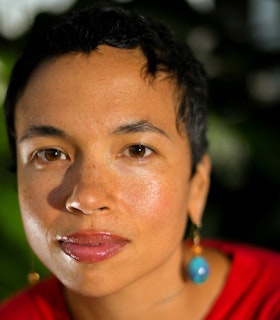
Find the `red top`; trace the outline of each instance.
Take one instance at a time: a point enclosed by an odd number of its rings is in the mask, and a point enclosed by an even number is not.
[[[251,320],[280,320],[280,254],[249,246],[212,241],[205,242],[205,246],[215,248],[222,251],[231,257],[232,261],[232,267],[225,286],[205,320],[238,320],[242,319]],[[3,320],[70,320],[63,295],[62,285],[57,279],[51,278],[25,290],[1,305],[0,310],[0,319]]]
[[[231,257],[232,261],[231,269],[226,283],[220,295],[206,318],[206,320],[239,320],[243,319],[250,320],[280,320],[280,254],[261,249],[243,245],[219,242],[209,242],[209,246],[214,247]]]

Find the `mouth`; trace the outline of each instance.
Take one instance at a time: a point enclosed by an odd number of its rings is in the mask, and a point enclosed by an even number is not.
[[[129,240],[120,236],[116,235],[106,232],[100,232],[94,233],[83,231],[85,232],[78,232],[65,236],[58,236],[57,240],[59,243],[60,247],[64,253],[76,261],[82,263],[96,263],[110,258],[114,256],[120,252],[129,242]]]

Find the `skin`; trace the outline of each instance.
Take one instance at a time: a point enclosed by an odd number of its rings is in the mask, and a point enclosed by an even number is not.
[[[63,56],[42,65],[35,71],[17,105],[15,120],[17,144],[18,187],[21,212],[26,235],[33,250],[42,261],[61,281],[65,287],[65,296],[73,319],[175,319],[184,319],[189,314],[194,320],[205,313],[222,286],[227,270],[225,259],[216,254],[206,254],[215,271],[211,274],[209,282],[198,289],[187,281],[182,274],[183,265],[190,256],[183,248],[182,241],[188,214],[194,222],[200,222],[209,186],[210,162],[208,156],[204,156],[193,177],[191,177],[191,156],[188,138],[185,131],[179,132],[176,123],[176,109],[178,101],[178,91],[174,83],[161,74],[155,80],[143,76],[144,59],[139,49],[125,50],[102,46],[98,50],[88,55],[77,54]],[[80,263],[71,258],[61,250],[57,237],[85,230],[92,232],[106,231],[123,237],[129,241],[121,252],[109,259],[93,264]],[[143,145],[141,152],[135,151],[134,145]],[[43,130],[46,126],[52,128],[52,133]],[[50,149],[59,151],[55,155]],[[195,301],[201,302],[195,308]],[[201,307],[202,299],[205,307]]]

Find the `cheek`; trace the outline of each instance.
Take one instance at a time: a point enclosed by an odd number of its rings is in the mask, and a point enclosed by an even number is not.
[[[46,187],[44,183],[38,182],[33,176],[27,177],[19,175],[18,178],[18,186],[19,202],[22,215],[23,219],[32,218],[34,215],[39,216],[42,211],[43,213],[44,201],[43,194]]]
[[[130,208],[130,210],[133,214],[133,218],[136,222],[138,227],[144,230],[148,230],[155,229],[162,232],[180,232],[184,229],[187,215],[187,206],[188,202],[187,195],[188,184],[187,183],[179,185],[172,177],[165,176],[165,177],[148,176],[143,180],[137,180],[132,183],[129,183],[123,195],[124,199],[123,199]]]
[[[46,191],[46,184],[42,183],[35,183],[36,179],[32,179],[32,177],[27,178],[25,177],[19,176],[18,181],[18,188],[19,202],[22,220],[26,235],[29,242],[32,248],[36,251],[34,247],[41,247],[43,243],[46,243],[46,238],[49,226],[51,225],[52,217],[47,210],[46,202],[46,198],[44,195]]]
[[[35,217],[43,221],[45,220],[47,222],[52,219],[52,214],[53,210],[50,210],[50,205],[48,197],[51,195],[53,190],[56,190],[56,186],[60,184],[62,179],[58,177],[62,176],[61,172],[57,172],[57,174],[53,174],[51,175],[47,172],[42,172],[26,168],[19,167],[18,172],[18,188],[19,200],[21,211],[23,216],[28,215],[35,219]],[[61,197],[59,194],[59,200]]]
[[[42,201],[36,201],[33,196],[35,191],[31,188],[27,187],[29,186],[24,187],[19,183],[18,193],[19,191],[19,202],[22,219],[25,231],[27,236],[35,237],[39,238],[42,233],[43,226],[42,222],[42,218],[40,214],[43,210]]]
[[[30,246],[38,258],[51,270],[53,263],[52,251],[50,246],[52,242],[51,235],[51,231],[56,220],[55,211],[49,210],[44,196],[45,192],[45,188],[43,186],[39,188],[38,186],[35,187],[33,183],[24,183],[26,184],[19,183],[19,198],[21,215],[26,236]]]

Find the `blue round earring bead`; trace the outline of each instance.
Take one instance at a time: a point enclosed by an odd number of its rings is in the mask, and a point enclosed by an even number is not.
[[[205,259],[200,256],[195,256],[197,257],[192,258],[189,263],[187,267],[187,270],[189,277],[194,283],[199,284],[200,284],[207,280],[207,279],[209,275],[209,266]]]

